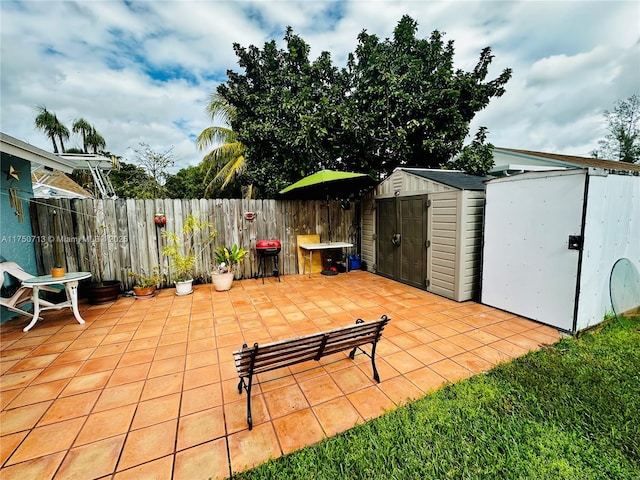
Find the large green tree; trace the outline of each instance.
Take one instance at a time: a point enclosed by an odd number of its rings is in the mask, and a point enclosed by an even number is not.
[[[275,40],[266,43],[262,51],[254,46],[246,48],[234,43],[234,49],[245,74],[228,71],[228,82],[219,86],[217,94],[236,109],[236,118],[231,120],[232,129],[237,133],[239,141],[246,145],[246,175],[250,183],[259,187],[262,196],[270,196],[288,184],[321,167],[329,167],[340,155],[341,149],[336,134],[342,120],[335,114],[343,103],[346,87],[344,76],[332,64],[330,55],[324,51],[314,63],[309,60],[309,46],[288,27],[284,38],[287,49],[278,49]]]
[[[639,126],[640,118],[640,95],[635,94],[625,100],[618,100],[615,105],[613,112],[606,110],[604,112],[604,116],[609,132],[604,139],[599,141],[599,148],[592,152],[592,157],[616,160],[631,163],[636,163],[640,162],[640,130]]]
[[[391,39],[380,40],[364,31],[359,35],[357,49],[349,57],[346,68],[340,69],[333,66],[329,52],[322,52],[314,62],[309,59],[309,46],[288,27],[285,36],[285,49],[278,49],[274,40],[264,44],[264,48],[233,46],[244,73],[228,71],[228,81],[218,87],[217,94],[235,108],[237,115],[231,126],[246,147],[247,176],[259,187],[263,196],[271,196],[288,184],[321,168],[333,168],[374,174],[387,174],[400,165],[435,167],[445,164],[459,152],[469,131],[469,124],[477,112],[487,106],[491,98],[501,96],[512,71],[506,68],[496,79],[487,80],[489,67],[493,59],[490,48],[483,49],[473,71],[467,72],[453,67],[453,41],[445,42],[441,33],[435,30],[428,39],[417,38],[417,23],[406,15],[399,22]]]

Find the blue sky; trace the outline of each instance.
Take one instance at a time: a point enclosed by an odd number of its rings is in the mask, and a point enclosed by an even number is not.
[[[428,37],[436,28],[454,41],[457,67],[472,70],[483,47],[491,46],[495,57],[489,76],[493,78],[508,66],[515,72],[502,98],[496,99],[472,121],[472,135],[480,124],[489,128],[489,141],[498,146],[587,156],[606,133],[602,112],[613,108],[615,101],[640,92],[640,2],[634,1],[393,1],[144,1],[1,1],[0,5],[1,131],[49,151],[50,141],[33,126],[36,105],[44,105],[69,127],[76,118],[85,117],[105,137],[108,149],[131,162],[142,141],[160,152],[173,147],[177,168],[198,164],[204,154],[196,149],[194,139],[210,122],[204,110],[210,93],[225,79],[227,69],[239,70],[232,43],[260,46],[274,38],[280,43],[288,24],[310,45],[312,59],[326,49],[339,66],[355,48],[358,34],[364,29],[383,38],[388,37],[402,15],[408,14],[418,21],[420,37]],[[68,146],[79,145],[79,138],[72,138]]]

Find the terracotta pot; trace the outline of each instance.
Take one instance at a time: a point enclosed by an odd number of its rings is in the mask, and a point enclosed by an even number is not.
[[[136,297],[137,298],[149,298],[153,297],[156,289],[156,286],[154,285],[146,287],[142,287],[135,285],[137,286],[133,286],[133,290]]]
[[[116,301],[121,291],[121,286],[120,281],[105,281],[101,283],[92,283],[86,288],[87,296],[89,303],[93,305],[97,305]]]
[[[57,278],[64,277],[66,273],[66,269],[63,267],[54,267],[52,268],[51,269],[51,276],[55,278]]]

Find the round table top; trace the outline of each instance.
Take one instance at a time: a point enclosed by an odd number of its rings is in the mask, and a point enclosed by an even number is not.
[[[59,284],[63,284],[72,281],[77,281],[89,278],[92,276],[91,272],[67,272],[64,276],[60,277],[53,277],[50,275],[36,276],[25,280],[21,283],[26,286],[43,285]]]

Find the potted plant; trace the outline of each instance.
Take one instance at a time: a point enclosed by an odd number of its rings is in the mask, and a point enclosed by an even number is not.
[[[236,243],[232,247],[222,246],[218,247],[215,253],[218,266],[212,273],[212,282],[216,291],[226,291],[230,289],[235,275],[236,266],[243,260],[248,252],[246,249],[239,247]]]
[[[153,297],[158,284],[160,283],[162,279],[158,267],[154,267],[152,272],[149,276],[144,273],[129,272],[129,276],[135,278],[136,283],[133,287],[134,294],[136,298],[149,298]]]
[[[169,258],[170,266],[174,273],[174,279],[176,286],[176,295],[184,295],[192,293],[192,286],[195,266],[197,257],[204,249],[215,237],[217,232],[213,228],[213,224],[203,220],[198,219],[195,215],[190,214],[185,221],[180,236],[178,233],[167,231],[163,232],[163,237],[167,239],[167,243],[163,249],[163,254]],[[200,237],[201,232],[210,230],[198,251],[196,251],[196,240]]]

